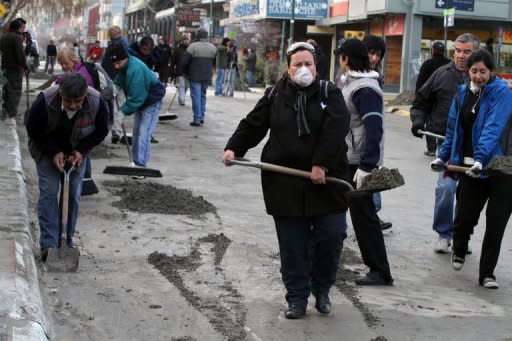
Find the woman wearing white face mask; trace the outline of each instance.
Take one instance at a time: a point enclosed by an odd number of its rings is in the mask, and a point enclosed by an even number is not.
[[[451,164],[470,167],[466,174],[459,177],[457,192],[457,201],[453,242],[452,267],[456,270],[460,270],[464,264],[469,238],[478,222],[483,207],[487,202],[486,219],[486,229],[482,246],[479,271],[479,284],[490,289],[498,288],[494,272],[498,259],[502,240],[507,223],[512,211],[512,201],[510,197],[512,190],[512,179],[507,176],[482,177],[481,172],[493,157],[503,155],[504,151],[501,139],[507,124],[512,116],[512,93],[507,87],[506,83],[493,74],[494,64],[492,57],[487,51],[477,50],[468,58],[468,68],[471,81],[469,85],[460,86],[451,106],[447,125],[446,138],[438,153],[438,158],[431,164],[442,165],[449,160]]]
[[[349,117],[340,90],[330,82],[317,80],[313,46],[306,43],[295,43],[287,49],[288,71],[273,88],[269,89],[252,110],[240,123],[228,143],[222,158],[223,162],[244,156],[247,151],[258,144],[270,132],[268,140],[263,149],[261,161],[299,169],[311,172],[311,179],[306,179],[262,171],[262,184],[267,213],[273,216],[279,243],[282,278],[286,288],[286,298],[288,306],[284,316],[289,319],[301,318],[305,313],[310,292],[316,297],[316,309],[324,315],[330,312],[329,290],[334,283],[346,232],[345,218],[347,207],[343,192],[334,186],[325,185],[325,176],[343,177],[347,175],[346,146],[344,139],[349,127]]]

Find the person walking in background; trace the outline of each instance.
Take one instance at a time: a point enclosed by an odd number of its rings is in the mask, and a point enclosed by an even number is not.
[[[54,70],[54,66],[56,61],[57,54],[57,50],[56,45],[55,45],[53,40],[50,40],[48,46],[47,44],[46,54],[45,73],[52,74],[53,74]]]
[[[73,48],[76,55],[81,57],[81,53],[79,44],[78,42],[74,42],[73,44]]]
[[[170,77],[174,75],[171,71],[172,50],[170,46],[166,43],[163,36],[159,36],[158,40],[158,44],[156,47],[158,58],[159,58],[157,71],[159,75],[159,79],[164,85],[166,88]]]
[[[479,48],[480,42],[476,37],[469,33],[465,33],[456,38],[455,42],[454,61],[438,68],[420,89],[416,93],[411,109],[411,133],[418,138],[422,138],[422,134],[418,130],[427,130],[440,135],[445,135],[449,109],[453,98],[459,85],[463,84],[466,78],[468,59],[472,52]],[[433,248],[436,253],[450,253],[451,242],[453,234],[454,199],[456,187],[456,181],[451,177],[441,173],[436,184],[433,224],[433,230],[439,234]]]
[[[450,59],[445,57],[444,54],[445,47],[443,43],[439,42],[435,42],[432,46],[431,53],[432,51],[432,58],[428,59],[421,65],[416,84],[416,91],[418,91],[433,73],[440,67],[447,64],[451,61]],[[428,156],[436,156],[437,142],[434,137],[425,136],[426,144],[427,149],[424,154]]]
[[[2,116],[14,118],[17,116],[19,104],[21,98],[23,77],[28,71],[28,67],[24,51],[22,39],[22,34],[25,30],[26,25],[26,21],[21,18],[17,18],[9,24],[9,31],[0,37],[0,52],[2,56],[1,63],[3,74],[6,79],[6,83],[3,87],[2,96]]]
[[[347,145],[343,138],[348,132],[350,118],[339,89],[329,81],[321,81],[317,78],[313,45],[303,42],[296,42],[288,48],[286,54],[288,68],[286,73],[273,88],[269,89],[252,110],[240,123],[226,145],[222,160],[226,165],[237,157],[243,157],[249,149],[254,147],[270,133],[261,156],[261,161],[312,172],[309,179],[265,171],[261,172],[262,187],[267,213],[273,216],[278,239],[282,279],[286,289],[286,300],[288,304],[285,314],[286,319],[298,319],[305,315],[310,293],[316,298],[315,308],[322,314],[329,314],[331,310],[329,291],[335,281],[346,233],[346,217],[347,203],[343,194],[334,186],[325,185],[326,169],[332,177],[343,177],[348,170],[346,155]]]
[[[189,44],[188,38],[183,38],[179,40],[178,46],[174,50],[172,58],[172,69],[174,70],[175,78],[175,82],[178,92],[178,101],[181,106],[185,105],[186,92],[189,87],[189,82],[185,75],[183,70],[182,63],[183,56]]]
[[[26,126],[29,139],[29,151],[36,164],[37,172],[39,179],[39,195],[37,211],[40,230],[40,244],[42,260],[45,261],[49,248],[58,248],[60,241],[59,229],[65,229],[67,236],[66,245],[73,248],[73,237],[77,220],[81,195],[82,180],[85,170],[84,159],[94,147],[102,142],[108,133],[108,108],[98,92],[87,85],[86,81],[80,73],[65,73],[59,85],[51,86],[39,94],[28,112]],[[67,161],[76,168],[70,175],[68,226],[60,226],[61,221],[59,213],[59,190],[61,182],[63,169]]]
[[[250,87],[254,87],[254,74],[256,70],[256,66],[257,58],[255,53],[252,49],[248,48],[247,51],[247,55],[244,57],[246,74],[247,81],[247,85]]]
[[[193,115],[193,119],[190,125],[196,127],[201,126],[204,122],[206,106],[206,90],[211,79],[214,60],[218,49],[208,41],[208,32],[203,29],[199,29],[196,41],[191,43],[186,50],[182,61],[185,72],[188,76],[190,83],[190,94],[192,102]]]
[[[316,41],[312,39],[308,39],[307,42],[313,46],[314,46],[315,50],[315,61],[317,69],[317,72],[319,79],[329,79],[328,75],[328,71],[326,65],[324,55],[321,48]]]
[[[133,162],[138,166],[146,167],[150,158],[151,142],[151,137],[157,125],[159,113],[165,93],[165,88],[152,71],[139,59],[128,54],[122,46],[118,46],[112,50],[110,57],[113,65],[120,71],[113,82],[122,89],[125,94],[127,100],[119,109],[119,116],[133,115],[132,142],[132,148]]]
[[[94,63],[100,62],[102,58],[103,54],[103,50],[100,45],[100,41],[96,40],[94,44],[89,48],[87,55],[87,59],[90,61]]]
[[[448,161],[452,164],[470,167],[466,174],[459,176],[456,211],[453,228],[454,232],[453,239],[452,268],[459,271],[464,264],[470,237],[479,220],[480,214],[486,204],[486,227],[481,252],[479,271],[479,284],[490,289],[497,289],[498,285],[494,272],[499,256],[503,235],[512,211],[512,201],[510,197],[512,190],[512,178],[508,176],[483,176],[482,171],[494,157],[503,155],[504,151],[500,143],[506,124],[512,117],[512,93],[501,79],[493,74],[495,66],[492,56],[486,50],[477,50],[469,57],[467,65],[469,71],[470,83],[460,86],[452,102],[447,125],[446,138],[439,151],[437,159],[432,163],[434,168],[445,165]]]
[[[216,71],[215,94],[217,96],[222,96],[222,90],[224,79],[225,72],[228,67],[228,48],[227,46],[230,41],[226,36],[222,41],[222,43],[217,47],[216,62]]]
[[[155,71],[158,67],[159,57],[157,56],[157,52],[154,48],[154,43],[153,38],[149,36],[144,36],[139,42],[135,42],[130,45],[127,50],[129,54],[136,57],[142,61],[147,65],[150,70]]]
[[[350,174],[355,188],[360,188],[365,178],[383,164],[384,138],[383,110],[384,108],[382,91],[378,81],[379,73],[371,69],[369,53],[364,43],[356,39],[348,39],[340,47],[338,51],[340,65],[346,77],[346,85],[342,91],[350,116],[350,130],[345,139],[348,146],[348,151],[347,155],[350,169]],[[393,280],[390,270],[383,235],[372,194],[368,193],[360,196],[351,198],[349,203],[350,215],[364,264],[369,268],[369,273],[355,281],[357,285],[393,285]]]
[[[113,26],[108,30],[109,38],[110,36],[110,41],[107,48],[103,59],[101,65],[107,73],[112,80],[114,80],[118,72],[118,70],[114,67],[110,57],[112,52],[116,47],[120,46],[127,50],[128,46],[128,42],[125,38],[121,36],[121,30],[119,26]],[[116,138],[119,140],[119,137]]]

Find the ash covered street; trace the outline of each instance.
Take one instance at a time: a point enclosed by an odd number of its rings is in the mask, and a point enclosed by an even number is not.
[[[405,186],[383,193],[382,219],[393,222],[393,228],[384,234],[394,281],[393,287],[356,287],[353,279],[366,272],[350,223],[337,281],[330,294],[333,307],[332,314],[325,316],[318,314],[311,297],[306,317],[300,320],[286,320],[283,314],[286,305],[281,277],[277,240],[272,219],[265,212],[258,170],[242,167],[224,167],[219,161],[225,145],[240,119],[246,115],[262,94],[236,92],[234,98],[214,96],[209,88],[205,124],[201,127],[188,126],[192,116],[189,96],[185,106],[174,105],[171,110],[178,115],[178,120],[160,122],[154,135],[160,142],[153,145],[149,167],[161,170],[164,178],[133,180],[129,177],[101,174],[106,165],[129,165],[125,146],[110,143],[110,136],[93,151],[93,177],[101,192],[82,198],[76,240],[81,252],[78,273],[48,273],[39,266],[45,314],[49,318],[50,334],[56,340],[370,340],[512,340],[510,320],[512,309],[512,271],[509,266],[512,256],[510,233],[506,233],[496,273],[500,283],[500,290],[488,290],[478,285],[478,262],[484,226],[481,221],[471,241],[473,251],[460,273],[451,268],[449,255],[435,254],[432,249],[436,234],[431,229],[436,174],[428,169],[432,159],[423,155],[425,142],[411,136],[409,118],[399,113],[387,114],[385,126],[386,135],[385,166],[399,169],[405,179]],[[30,218],[37,241],[36,217],[37,181],[34,164],[27,153],[25,129],[19,123],[18,128],[30,200]],[[263,143],[245,156],[258,161]],[[162,110],[166,110],[175,89],[169,88]]]

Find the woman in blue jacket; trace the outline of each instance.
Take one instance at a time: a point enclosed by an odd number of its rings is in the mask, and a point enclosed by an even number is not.
[[[457,190],[457,202],[453,243],[452,266],[455,270],[460,270],[464,263],[470,236],[477,223],[483,207],[487,202],[486,219],[486,229],[482,246],[479,271],[479,284],[487,288],[494,289],[498,288],[494,271],[499,255],[502,238],[512,210],[512,201],[509,196],[512,191],[512,177],[498,176],[489,177],[482,175],[482,170],[494,157],[504,155],[499,142],[512,112],[512,93],[501,79],[493,74],[494,64],[491,54],[483,50],[477,50],[469,57],[468,66],[470,84],[460,86],[451,106],[447,125],[446,138],[432,166],[445,164],[449,160],[451,164],[470,167],[466,174],[459,178]]]

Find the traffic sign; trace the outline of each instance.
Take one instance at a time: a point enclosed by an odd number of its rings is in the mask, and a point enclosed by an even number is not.
[[[445,9],[443,10],[444,18],[444,27],[452,27],[454,26],[455,8],[448,8],[450,9]]]
[[[459,11],[468,11],[473,12],[474,10],[474,0],[434,0],[435,4],[435,8],[444,9],[450,8],[454,8]]]

